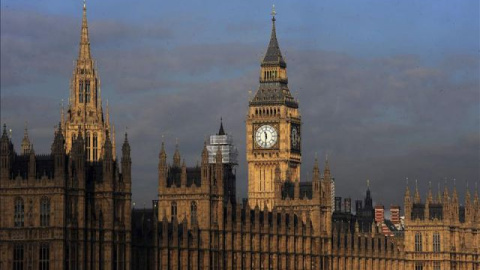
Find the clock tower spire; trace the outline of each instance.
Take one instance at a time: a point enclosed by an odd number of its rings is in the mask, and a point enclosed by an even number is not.
[[[282,55],[277,38],[276,29],[276,11],[272,9],[272,27],[269,45],[260,66],[260,74],[259,87],[250,103],[246,122],[247,138],[248,187],[249,204],[253,207],[257,205],[262,209],[265,205],[272,210],[275,199],[275,171],[279,167],[281,181],[286,181],[288,171],[291,181],[300,181],[300,171],[301,157],[300,136],[301,118],[298,108],[298,103],[292,95],[288,87],[287,66],[286,62]]]

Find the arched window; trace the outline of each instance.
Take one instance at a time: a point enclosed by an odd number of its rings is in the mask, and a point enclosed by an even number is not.
[[[84,87],[83,81],[79,81],[79,91],[78,89],[79,95],[79,103],[83,103],[84,101],[83,97]]]
[[[90,101],[91,96],[90,87],[90,82],[91,81],[87,80],[85,82],[85,95],[86,103],[89,103]]]
[[[191,204],[191,224],[196,223],[197,219],[197,205],[195,201],[192,201]]]
[[[14,246],[13,261],[13,269],[16,270],[23,270],[24,268],[24,246],[21,244],[17,244]]]
[[[97,160],[98,156],[97,157],[98,153],[98,138],[97,133],[94,133],[93,136],[93,151],[92,160],[95,161]]]
[[[434,233],[433,236],[433,251],[436,252],[440,252],[440,234],[438,233]]]
[[[50,200],[47,198],[45,197],[41,199],[40,206],[40,226],[44,227],[49,226],[50,216]]]
[[[177,204],[176,202],[172,202],[171,205],[171,216],[172,218],[177,215]]]
[[[39,251],[39,270],[49,270],[49,257],[50,259],[49,252],[49,245],[47,244],[41,244]]]
[[[415,236],[415,251],[417,252],[421,252],[422,250],[422,235],[420,233],[416,233]]]
[[[90,160],[91,154],[90,156],[91,151],[90,132],[87,131],[86,136],[86,152],[87,160]]]
[[[24,202],[22,198],[17,198],[15,199],[14,212],[14,226],[17,227],[24,227]]]

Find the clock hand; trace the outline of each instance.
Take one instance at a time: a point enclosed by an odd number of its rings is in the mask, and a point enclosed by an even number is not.
[[[266,132],[264,132],[265,138],[265,142],[267,140],[268,136]]]

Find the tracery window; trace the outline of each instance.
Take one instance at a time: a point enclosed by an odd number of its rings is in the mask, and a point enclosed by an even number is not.
[[[191,224],[196,223],[197,219],[197,205],[195,201],[192,201],[191,204]]]
[[[440,262],[436,261],[435,263],[434,261],[433,269],[436,270],[441,270],[441,267]]]
[[[50,260],[49,245],[47,244],[43,244],[40,246],[39,253],[39,270],[49,270],[49,258]]]
[[[172,202],[171,205],[171,216],[172,218],[177,215],[177,204],[176,202]]]
[[[83,81],[79,81],[79,103],[83,103],[84,101],[83,94],[84,90],[84,86]]]
[[[415,270],[423,270],[423,263],[415,263]]]
[[[14,227],[24,227],[24,202],[22,198],[17,198],[15,199],[14,212]]]
[[[86,103],[89,103],[91,98],[90,86],[90,82],[91,81],[87,80],[85,82],[85,95]]]
[[[14,246],[13,259],[13,270],[23,270],[24,268],[24,249],[23,245],[19,244],[18,244]]]
[[[440,234],[438,233],[434,233],[433,236],[433,251],[436,252],[440,252]]]
[[[94,133],[93,136],[93,156],[92,160],[95,161],[97,160],[98,142],[98,138],[97,133]]]
[[[44,227],[49,226],[50,216],[50,201],[48,198],[44,197],[45,198],[42,198],[40,205],[40,226]]]
[[[90,132],[87,132],[86,135],[86,150],[87,160],[90,160],[91,145],[90,138]]]
[[[423,248],[422,247],[422,235],[420,233],[416,233],[415,236],[415,251],[417,252],[421,252]]]

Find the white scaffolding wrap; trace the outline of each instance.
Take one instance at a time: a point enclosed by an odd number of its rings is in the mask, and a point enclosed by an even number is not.
[[[207,146],[209,163],[213,165],[216,161],[216,154],[219,148],[222,154],[222,163],[227,164],[237,164],[237,157],[238,153],[237,149],[233,144],[233,139],[231,135],[210,135],[210,142]]]

